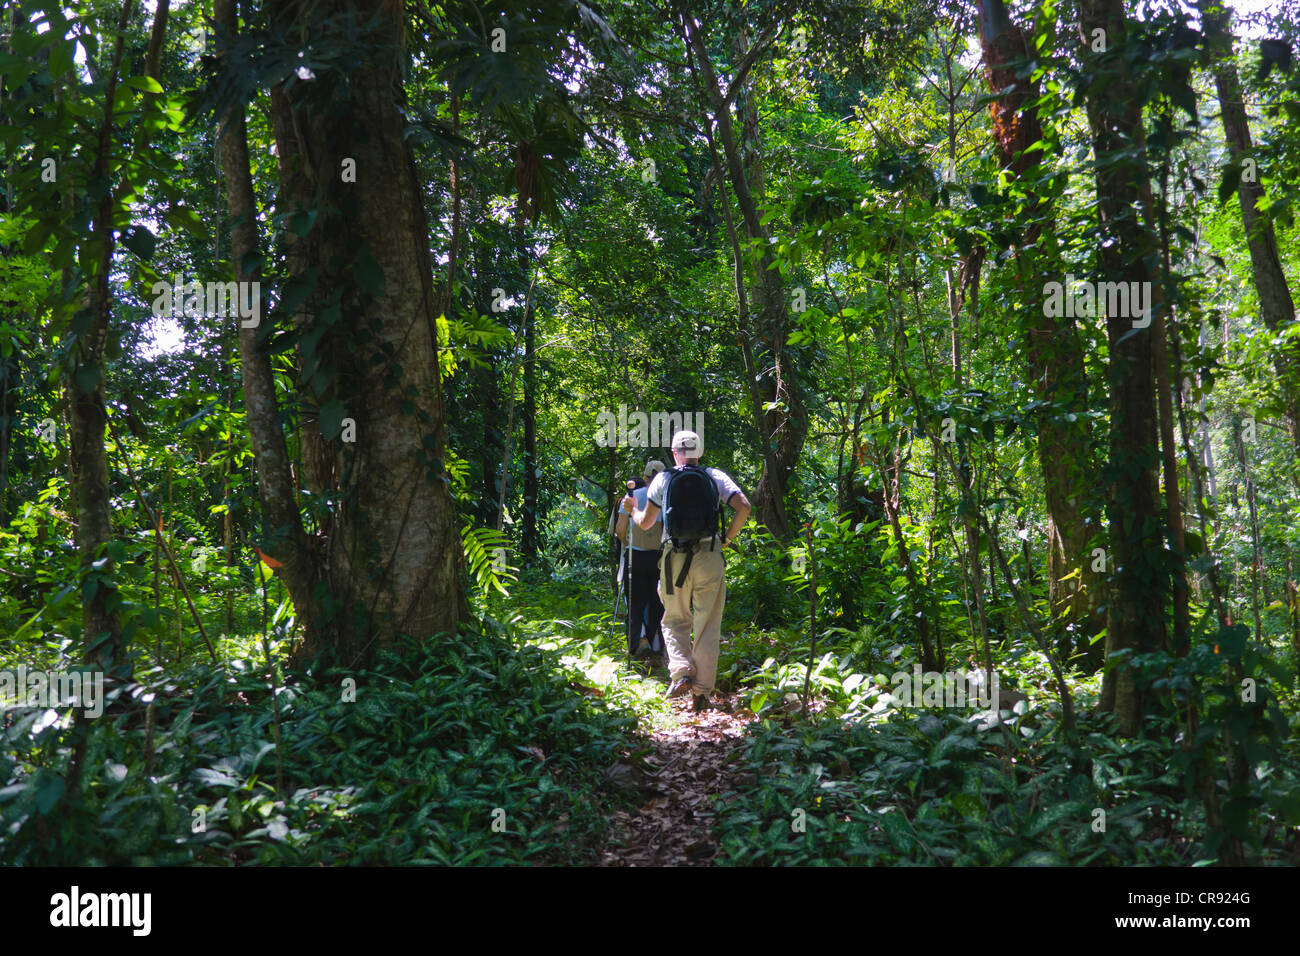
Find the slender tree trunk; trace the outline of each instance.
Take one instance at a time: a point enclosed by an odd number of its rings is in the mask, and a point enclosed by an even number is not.
[[[520,347],[526,327],[522,324],[516,331],[512,351],[511,374],[508,387],[507,415],[503,441],[504,446],[503,451],[496,530],[501,532],[506,511],[508,487],[513,443],[517,378],[521,363]],[[525,313],[530,311],[536,276],[528,291]]]
[[[1186,405],[1183,393],[1180,389],[1174,396],[1192,493],[1197,504],[1195,511],[1207,563],[1205,577],[1210,589],[1212,607],[1221,626],[1226,625],[1225,608],[1218,575],[1219,561],[1214,553],[1206,514],[1210,507],[1202,479],[1202,464],[1192,445],[1192,430],[1188,425]],[[1183,378],[1184,366],[1178,334],[1175,325],[1174,333],[1168,337],[1168,348],[1175,378]],[[1206,474],[1213,481],[1212,459],[1207,458]],[[1201,405],[1202,427],[1205,427],[1204,409],[1206,401],[1202,395]],[[1204,325],[1201,331],[1201,345],[1204,346]],[[1203,434],[1208,449],[1208,429]]]
[[[536,424],[537,410],[536,342],[536,311],[535,288],[535,276],[529,288],[524,316],[523,403],[524,446],[523,451],[523,517],[520,542],[523,559],[526,565],[536,564],[541,548],[539,529],[539,491]],[[526,269],[528,264],[526,258],[521,253],[521,263]]]
[[[746,289],[743,250],[731,211],[730,203],[724,193],[721,203],[728,235],[732,247],[733,265],[733,281],[737,304],[736,340],[740,348],[753,422],[763,460],[765,472],[777,473],[780,469],[769,434],[766,430],[763,409],[763,401],[755,359],[748,332],[750,317]],[[706,133],[715,167],[720,169],[721,165],[712,131],[706,126]]]
[[[893,533],[900,564],[908,584],[913,611],[916,616],[918,631],[921,642],[921,664],[926,671],[937,671],[943,668],[942,649],[937,650],[931,633],[932,609],[928,607],[920,577],[911,559],[910,545],[901,524],[899,496],[890,493],[890,482],[882,453],[877,452],[874,457],[878,475],[886,491],[883,504],[886,519]],[[897,480],[893,484],[897,489]]]
[[[448,318],[452,318],[455,302],[455,286],[460,254],[463,228],[462,217],[462,176],[459,162],[453,157],[449,162],[449,185],[452,219],[449,247],[447,275],[438,310]],[[451,126],[453,134],[460,135],[460,103],[458,95],[452,94],[450,98]]]
[[[1244,164],[1254,149],[1234,55],[1229,12],[1221,0],[1197,0],[1207,41],[1217,54],[1213,69],[1223,128],[1231,163],[1241,171],[1237,181],[1237,192],[1262,319],[1270,332],[1279,333],[1296,319],[1296,308],[1281,262],[1278,244],[1272,220],[1257,207],[1264,194],[1258,168],[1250,169]],[[1293,449],[1300,455],[1300,352],[1295,345],[1289,345],[1273,357],[1285,404]]]
[[[514,368],[515,354],[502,349],[501,355],[489,352],[485,357],[484,367],[467,370],[467,397],[462,397],[452,414],[457,421],[481,421],[482,440],[477,443],[481,481],[480,503],[477,512],[478,520],[486,527],[501,528],[504,516],[499,503],[508,476],[497,472],[505,453],[505,435],[502,431],[502,368]],[[478,315],[490,315],[494,277],[488,258],[491,247],[486,239],[471,231],[465,236],[469,246],[465,256],[468,265],[472,262],[473,305]],[[483,185],[462,176],[457,165],[457,188],[464,191],[470,222],[484,223],[487,218],[487,194]],[[489,143],[485,123],[478,136],[476,153],[482,154]]]
[[[1159,236],[1162,268],[1160,285],[1154,286],[1150,304],[1153,323],[1153,360],[1155,364],[1167,524],[1173,552],[1171,560],[1173,591],[1173,646],[1176,653],[1185,654],[1190,648],[1190,596],[1188,584],[1184,519],[1179,480],[1178,454],[1175,442],[1173,405],[1175,381],[1171,373],[1170,346],[1178,336],[1178,324],[1169,302],[1173,291],[1167,199],[1169,172],[1167,153],[1160,166],[1160,194],[1158,202]],[[1171,132],[1172,123],[1165,116],[1165,132]]]
[[[237,566],[234,551],[234,525],[231,492],[234,467],[234,435],[229,433],[223,443],[225,454],[222,482],[222,536],[225,566],[228,573]],[[224,399],[227,409],[234,409],[234,370],[231,358],[231,343],[230,328],[223,327],[220,334],[222,378],[225,384]],[[234,629],[234,596],[233,589],[226,587],[224,600],[225,610],[224,620],[225,632],[230,635]],[[221,154],[221,145],[219,139],[213,144],[217,178],[214,203],[219,208],[221,199],[221,180],[223,173]],[[221,255],[221,230],[218,222],[214,227],[213,260],[219,262]],[[160,9],[165,9],[167,0],[159,0]]]
[[[90,231],[95,240],[83,248],[81,267],[90,280],[86,303],[87,320],[83,329],[73,320],[76,337],[76,367],[68,388],[71,400],[71,448],[77,505],[76,541],[81,564],[84,638],[88,662],[106,670],[123,663],[123,637],[117,612],[118,596],[112,578],[114,562],[101,551],[112,540],[109,476],[105,442],[106,421],[105,392],[106,363],[104,354],[111,323],[111,299],[109,283],[114,247],[114,190],[107,189],[97,205]],[[134,1],[125,0],[121,9],[110,68],[106,80],[104,112],[99,131],[93,179],[108,181],[113,174],[114,103],[125,37]]]
[[[1205,468],[1209,503],[1217,507],[1218,493],[1217,476],[1214,463],[1208,412],[1206,391],[1203,377],[1198,371],[1198,383],[1201,387],[1201,397],[1199,403],[1199,428],[1202,447],[1202,460]],[[1203,351],[1207,340],[1204,321],[1199,331],[1198,344]],[[1208,549],[1210,543],[1206,541],[1205,544]]]
[[[806,436],[807,419],[801,389],[785,346],[790,324],[784,286],[768,248],[769,234],[751,188],[751,175],[762,185],[761,155],[751,149],[748,166],[732,124],[730,110],[709,55],[701,27],[689,14],[684,19],[688,40],[709,104],[709,120],[718,133],[747,238],[756,244],[754,298],[756,339],[765,352],[756,357],[773,369],[772,377],[763,376],[761,387],[764,408],[761,413],[763,435],[773,449],[756,489],[754,501],[761,523],[779,539],[790,540],[794,534],[788,511],[788,488]],[[751,108],[750,121],[746,123],[752,135],[756,134],[756,117]]]
[[[606,474],[605,491],[607,496],[606,519],[613,511],[619,499],[621,489],[615,489],[617,461],[617,445],[611,444],[608,448],[606,466]],[[619,582],[618,566],[620,550],[619,540],[612,535],[607,535],[610,572],[611,576],[612,594],[617,601]],[[608,526],[602,524],[602,534]]]
[[[11,382],[17,382],[21,351],[16,349],[8,356],[0,358],[0,526],[7,526],[8,505],[9,461],[11,452],[12,416],[10,412],[10,402]],[[0,314],[8,320],[14,320],[17,303],[8,299],[0,301]],[[8,252],[0,247],[0,256],[5,256]]]
[[[121,600],[113,579],[114,561],[105,551],[113,536],[105,436],[107,421],[104,387],[106,374],[105,352],[111,323],[109,279],[114,249],[114,189],[106,189],[96,208],[91,224],[92,242],[78,244],[81,271],[89,280],[84,309],[72,317],[72,332],[76,343],[74,372],[66,382],[70,423],[69,462],[76,513],[75,541],[79,558],[79,580],[82,597],[83,659],[87,664],[114,677],[129,677],[132,668],[125,656],[125,641],[116,608]],[[113,173],[114,104],[126,32],[135,0],[124,0],[116,29],[113,52],[105,86],[104,113],[99,129],[93,180],[108,182]],[[71,751],[65,787],[68,794],[78,795],[89,744],[89,726],[84,711],[76,711],[71,736]],[[65,198],[71,192],[65,183]]]
[[[10,393],[20,374],[22,350],[16,347],[7,357],[0,357],[0,526],[8,525],[9,473],[14,417],[10,411]],[[13,207],[13,183],[15,164],[13,153],[7,150],[4,179],[0,193],[0,213],[9,214]],[[4,20],[9,38],[4,46],[6,54],[12,56],[18,16],[16,6],[10,5]],[[0,292],[0,314],[16,324],[24,321],[17,314],[19,303]],[[0,257],[6,258],[15,254],[16,247],[0,245]],[[8,83],[0,83],[0,105],[9,98]],[[0,116],[6,111],[0,107]]]
[[[287,443],[281,426],[272,369],[261,325],[245,327],[241,321],[238,336],[244,403],[254,456],[258,490],[267,531],[260,547],[282,565],[277,573],[284,582],[311,643],[317,643],[320,613],[314,589],[321,574],[299,514]],[[261,283],[261,270],[254,264],[258,259],[257,210],[250,172],[245,115],[242,106],[237,106],[222,120],[218,132],[218,146],[226,191],[228,212],[232,223],[231,252],[239,282]],[[233,36],[237,28],[235,0],[214,0],[215,20]]]
[[[234,526],[231,496],[231,481],[234,467],[233,460],[233,438],[228,438],[225,443],[226,447],[226,460],[222,487],[224,512],[222,518],[222,531],[224,562],[228,572],[233,570],[236,565],[234,550]],[[234,631],[233,589],[226,587],[225,604],[225,631],[228,635]],[[228,382],[233,378],[233,369],[229,360],[229,348],[227,335],[223,332],[223,365]],[[233,393],[227,390],[227,407],[233,407]]]
[[[1240,419],[1233,422],[1233,444],[1243,476],[1245,487],[1245,495],[1249,513],[1252,548],[1251,581],[1252,604],[1255,639],[1257,643],[1261,640],[1260,595],[1260,580],[1262,568],[1262,560],[1256,495],[1243,439]]]
[[[1110,458],[1108,463],[1107,504],[1115,587],[1108,603],[1106,657],[1157,650],[1166,644],[1164,616],[1169,590],[1156,478],[1159,460],[1153,353],[1152,328],[1136,329],[1133,316],[1106,315],[1109,346]],[[1095,158],[1100,231],[1098,261],[1102,281],[1157,284],[1147,259],[1155,252],[1155,241],[1136,213],[1149,178],[1144,157],[1133,145],[1145,142],[1140,104],[1126,61],[1119,55],[1088,52],[1086,67],[1095,79],[1085,94]],[[1142,717],[1142,702],[1131,668],[1123,665],[1107,670],[1103,683],[1100,706],[1117,714],[1123,733],[1135,733]],[[1100,29],[1110,51],[1122,49],[1127,39],[1127,20],[1121,0],[1082,0],[1080,30],[1088,44]]]

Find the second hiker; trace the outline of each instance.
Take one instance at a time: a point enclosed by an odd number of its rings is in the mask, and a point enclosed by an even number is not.
[[[662,656],[664,649],[661,625],[664,609],[656,590],[661,533],[652,521],[649,530],[629,523],[632,507],[645,507],[648,486],[666,467],[663,462],[652,459],[646,463],[643,475],[644,484],[634,490],[621,501],[613,529],[615,536],[626,545],[625,558],[628,562],[626,575],[628,608],[627,629],[629,655],[635,659]]]

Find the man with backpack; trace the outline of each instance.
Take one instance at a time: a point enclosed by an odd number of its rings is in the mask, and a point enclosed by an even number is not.
[[[698,465],[704,447],[698,433],[682,430],[671,439],[675,466],[658,475],[649,486],[644,507],[637,507],[632,495],[625,496],[622,507],[631,512],[633,524],[649,531],[663,510],[663,550],[660,564],[659,593],[665,609],[662,624],[672,680],[666,696],[672,698],[691,692],[695,711],[706,710],[715,682],[719,652],[722,614],[726,595],[723,549],[733,541],[749,517],[752,505],[736,483],[723,471]],[[723,505],[735,510],[728,527],[723,528]]]
[[[659,657],[664,651],[661,623],[664,609],[656,591],[661,530],[652,525],[648,531],[628,522],[633,508],[628,507],[624,498],[611,522],[611,532],[625,547],[620,563],[621,575],[626,582],[628,607],[627,630],[629,655],[634,659]],[[666,468],[663,462],[652,459],[646,463],[642,479],[627,497],[633,499],[634,507],[645,508],[649,483]]]

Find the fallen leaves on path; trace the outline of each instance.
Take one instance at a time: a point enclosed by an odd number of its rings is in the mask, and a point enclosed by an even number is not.
[[[629,763],[617,763],[606,772],[612,786],[639,792],[641,804],[636,811],[619,811],[613,815],[614,836],[602,856],[601,866],[670,866],[711,864],[719,849],[711,827],[716,798],[734,790],[740,774],[728,759],[740,744],[745,725],[756,717],[728,698],[715,699],[715,708],[694,714],[688,698],[675,702],[676,723],[672,727],[654,731],[650,739],[651,753],[644,758],[646,773]],[[717,707],[738,710],[735,715]]]

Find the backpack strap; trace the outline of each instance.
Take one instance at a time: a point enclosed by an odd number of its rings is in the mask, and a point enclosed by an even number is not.
[[[682,587],[689,572],[699,542],[690,542],[688,546],[684,546],[676,540],[671,540],[664,552],[664,573],[665,593],[669,595],[673,594],[676,588]],[[677,551],[685,552],[686,558],[676,578],[675,584],[672,568],[672,554]]]
[[[721,542],[725,541],[726,531],[726,524],[724,503],[720,502],[717,504],[718,526],[718,541]],[[730,498],[727,499],[729,504]]]
[[[678,576],[676,583],[676,587],[681,587],[684,583],[692,563],[693,558],[695,551],[695,546],[692,546],[686,553],[686,559]]]

